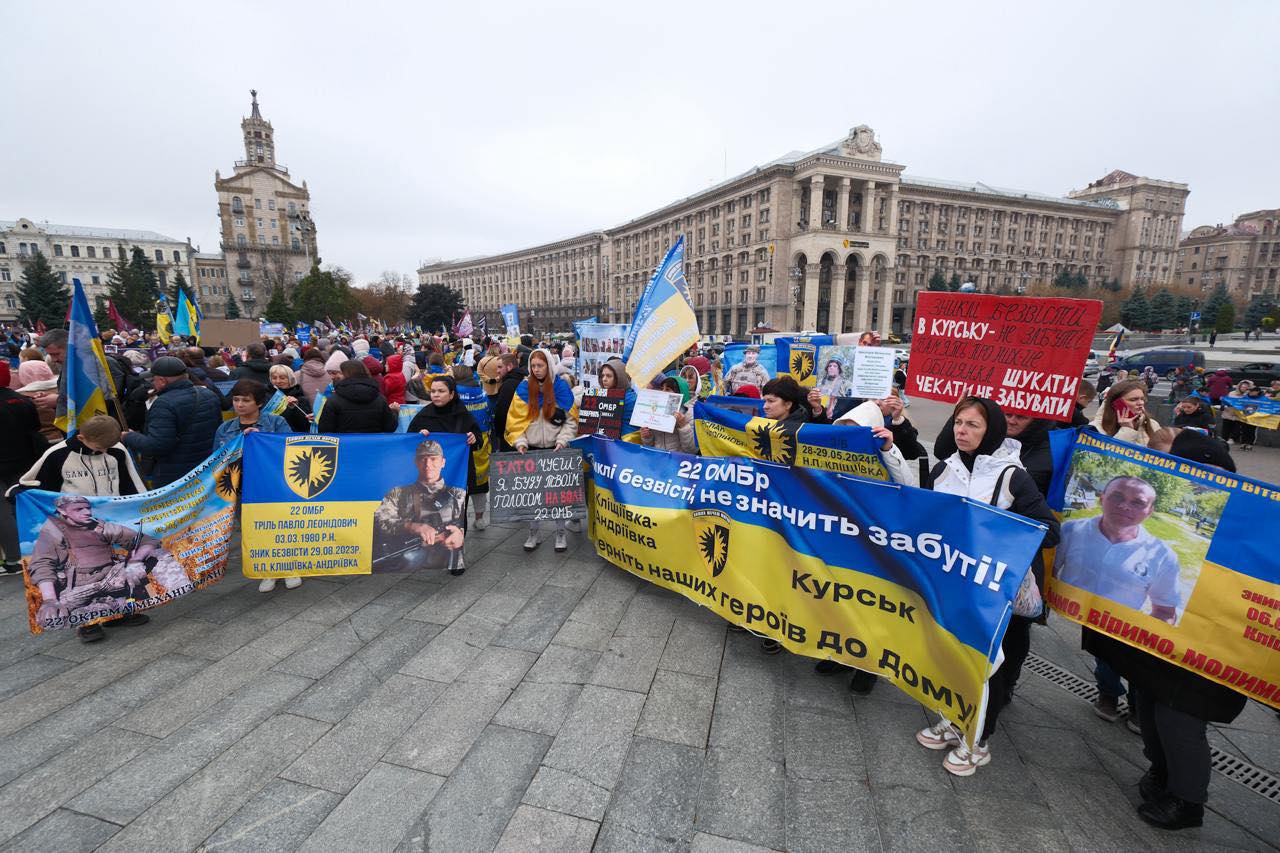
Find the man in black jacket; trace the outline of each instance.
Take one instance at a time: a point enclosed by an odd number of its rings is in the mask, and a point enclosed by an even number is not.
[[[157,488],[176,480],[193,470],[212,453],[215,432],[222,422],[221,407],[217,396],[209,389],[193,385],[187,374],[187,367],[180,359],[170,356],[162,356],[153,363],[151,374],[156,396],[146,414],[144,431],[125,432],[121,439],[124,445],[134,453],[152,457],[155,461],[151,474],[152,487]]]
[[[528,375],[525,369],[520,366],[520,357],[509,352],[499,357],[498,371],[500,383],[498,391],[495,396],[492,428],[493,446],[500,452],[514,452],[515,448],[506,442],[505,435],[507,418],[512,400],[519,385]]]
[[[267,387],[271,386],[269,374],[271,363],[266,356],[266,349],[262,343],[251,343],[246,348],[246,360],[231,373],[231,378],[236,380],[246,378],[255,380]]]
[[[40,421],[37,409],[30,399],[10,389],[10,373],[8,361],[0,360],[0,435],[4,436],[4,441],[0,441],[0,483],[6,491],[17,482],[22,474],[40,455],[47,443],[40,432]],[[0,501],[0,546],[3,550],[3,575],[13,575],[21,572],[19,535],[13,505],[6,501]]]

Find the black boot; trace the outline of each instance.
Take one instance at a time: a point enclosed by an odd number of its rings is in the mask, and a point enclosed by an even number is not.
[[[1153,768],[1149,768],[1139,781],[1138,788],[1143,802],[1154,802],[1167,793],[1167,775],[1162,772],[1158,772]]]
[[[829,659],[825,659],[817,662],[815,666],[815,673],[822,675],[833,675],[844,671],[849,668],[838,662]]]
[[[1203,822],[1204,805],[1196,803],[1191,803],[1167,793],[1155,801],[1142,803],[1137,809],[1138,815],[1146,822],[1161,829],[1174,830],[1201,826]]]
[[[875,686],[877,681],[877,676],[864,671],[858,670],[854,674],[850,682],[849,687],[850,691],[858,695],[867,695],[871,693]]]

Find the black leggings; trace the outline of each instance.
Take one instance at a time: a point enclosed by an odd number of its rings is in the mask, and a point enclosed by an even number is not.
[[[985,743],[995,729],[1000,712],[1008,704],[1030,649],[1030,630],[1034,620],[1013,615],[1001,645],[1005,660],[988,681],[988,705],[986,719],[980,741]]]

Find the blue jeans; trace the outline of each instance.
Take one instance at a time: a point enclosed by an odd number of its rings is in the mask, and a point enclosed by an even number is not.
[[[1100,694],[1118,699],[1127,692],[1120,676],[1105,660],[1095,657],[1095,668],[1094,672],[1097,685]]]

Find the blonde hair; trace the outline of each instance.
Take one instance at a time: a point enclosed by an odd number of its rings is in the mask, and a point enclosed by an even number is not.
[[[269,372],[269,378],[273,378],[278,374],[288,376],[290,386],[296,385],[296,378],[293,369],[287,365],[281,364],[275,364],[270,367]]]

